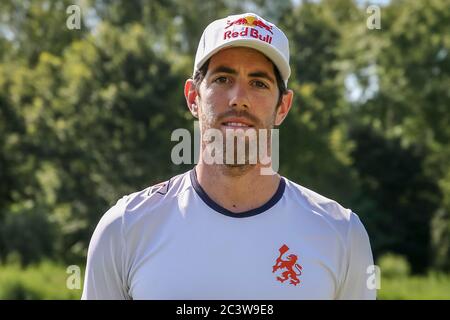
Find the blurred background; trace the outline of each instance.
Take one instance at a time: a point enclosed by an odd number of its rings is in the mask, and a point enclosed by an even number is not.
[[[0,299],[80,299],[82,288],[69,289],[68,266],[79,266],[83,277],[89,240],[101,216],[123,195],[139,190],[190,169],[194,165],[176,165],[171,162],[171,150],[176,143],[169,140],[172,130],[186,128],[193,132],[193,119],[184,102],[183,83],[192,73],[194,55],[202,31],[211,20],[232,14],[253,11],[274,22],[284,30],[290,40],[292,73],[289,86],[296,93],[293,108],[280,130],[280,173],[302,185],[337,201],[359,215],[369,233],[375,260],[382,270],[378,299],[450,299],[450,0],[410,1],[369,1],[345,0],[319,1],[252,1],[156,0],[152,1],[120,0],[53,1],[43,0],[1,0],[0,5]],[[67,27],[73,11],[65,11],[73,3],[79,7],[81,16],[79,29]],[[377,7],[379,11],[379,29],[371,25]]]

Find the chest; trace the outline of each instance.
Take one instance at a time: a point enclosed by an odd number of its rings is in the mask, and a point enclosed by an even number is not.
[[[147,239],[143,238],[134,251],[128,279],[130,294],[134,299],[333,299],[339,282],[342,259],[342,249],[334,239],[314,234],[313,230],[303,230],[298,225],[296,228],[278,221],[271,223],[245,223],[228,225],[224,223],[208,223],[204,222],[174,226],[159,234],[157,238]]]

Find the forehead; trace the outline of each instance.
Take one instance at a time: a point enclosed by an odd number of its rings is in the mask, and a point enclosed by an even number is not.
[[[240,69],[247,69],[251,70],[258,69],[262,71],[270,72],[270,74],[274,75],[274,69],[272,61],[263,54],[255,49],[244,47],[230,47],[232,48],[227,48],[220,51],[211,57],[208,70],[214,69],[214,67],[225,65],[237,70]]]

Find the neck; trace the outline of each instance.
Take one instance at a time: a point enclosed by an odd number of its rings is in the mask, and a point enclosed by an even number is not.
[[[257,208],[269,201],[276,192],[281,179],[278,174],[270,175],[261,175],[260,166],[256,165],[244,168],[231,168],[224,165],[210,165],[200,162],[195,168],[198,182],[211,199],[221,206],[230,211],[236,213],[243,212]]]

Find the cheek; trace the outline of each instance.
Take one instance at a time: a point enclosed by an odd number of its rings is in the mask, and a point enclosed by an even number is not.
[[[274,100],[272,96],[269,97],[265,96],[259,99],[255,99],[253,106],[260,106],[253,109],[253,114],[264,123],[266,127],[273,126],[276,120],[277,114],[277,109],[276,107],[278,100]]]
[[[209,120],[213,120],[223,113],[226,108],[226,97],[218,92],[216,92],[213,94],[209,94],[208,90],[206,90],[204,95],[200,102],[201,110],[205,118]]]
[[[217,118],[219,114],[218,109],[214,103],[214,101],[208,100],[204,100],[198,105],[200,106],[199,111],[199,117],[203,127],[209,127],[213,125],[216,121]]]
[[[264,108],[266,111],[273,110],[276,105],[278,101],[278,96],[271,91],[263,91],[259,92],[255,92],[252,96],[251,99],[252,105],[256,106],[260,106]]]

